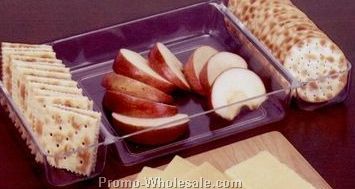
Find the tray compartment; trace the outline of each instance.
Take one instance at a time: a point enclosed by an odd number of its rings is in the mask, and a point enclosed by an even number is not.
[[[138,163],[220,138],[270,123],[282,119],[289,101],[290,85],[284,79],[282,73],[278,79],[273,76],[280,71],[273,64],[245,35],[240,29],[233,26],[241,36],[234,38],[227,31],[225,22],[232,22],[225,11],[225,6],[217,1],[210,3],[202,3],[141,19],[57,41],[52,43],[59,57],[71,66],[74,79],[78,81],[85,93],[93,99],[98,109],[105,113],[106,118],[103,122],[109,136],[114,144],[121,162],[125,165],[130,165]],[[128,48],[146,56],[150,48],[158,41],[165,43],[184,64],[193,50],[202,45],[209,45],[221,51],[227,51],[236,53],[244,57],[249,64],[249,68],[258,74],[266,84],[268,100],[257,110],[253,111],[245,110],[232,122],[226,121],[216,116],[206,105],[206,99],[196,95],[182,92],[174,94],[180,112],[188,114],[191,118],[189,125],[189,131],[177,141],[166,145],[156,146],[144,146],[135,144],[126,139],[140,133],[121,136],[110,122],[111,117],[102,106],[102,100],[105,90],[100,84],[102,79],[105,74],[112,72],[113,59],[120,48]]]

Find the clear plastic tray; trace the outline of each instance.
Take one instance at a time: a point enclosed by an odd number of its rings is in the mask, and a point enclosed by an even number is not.
[[[40,169],[43,169],[43,175],[50,184],[58,186],[62,186],[74,183],[96,177],[103,171],[105,164],[107,150],[107,146],[99,144],[105,141],[105,136],[107,136],[102,129],[100,129],[99,142],[91,147],[97,148],[97,157],[96,164],[89,176],[83,176],[67,171],[63,169],[58,169],[50,165],[47,158],[56,158],[52,155],[50,155],[42,149],[39,146],[36,139],[31,127],[21,112],[17,107],[9,94],[5,88],[2,82],[0,82],[0,101],[2,106],[9,112],[9,116],[13,122],[16,129],[18,130],[21,137],[25,142],[25,146],[30,149],[31,152],[34,156],[35,161],[38,163]],[[80,152],[81,149],[74,149],[73,151],[67,154],[63,154],[62,158],[69,155]]]
[[[88,177],[81,177],[63,170],[54,168],[44,161],[45,174],[49,182],[54,185],[66,185],[97,176],[103,169],[105,162],[106,149],[108,145],[112,145],[116,154],[109,154],[115,156],[120,163],[128,166],[205,143],[267,124],[281,120],[284,116],[291,98],[291,91],[300,86],[277,61],[268,52],[258,41],[228,10],[221,1],[211,1],[197,4],[125,23],[51,42],[58,56],[71,70],[74,79],[78,81],[85,94],[94,101],[95,110],[103,112],[100,143],[92,147],[99,148],[96,170]],[[145,146],[132,143],[129,139],[150,131],[151,129],[122,136],[111,123],[111,115],[102,108],[102,99],[105,91],[101,84],[101,80],[105,74],[112,72],[113,60],[120,48],[127,48],[146,55],[155,42],[162,42],[167,45],[178,58],[184,63],[193,50],[202,45],[209,45],[221,51],[227,51],[237,53],[247,60],[249,68],[255,72],[262,78],[267,90],[267,94],[263,96],[258,96],[236,103],[231,106],[267,96],[267,100],[257,110],[251,111],[245,108],[234,121],[225,121],[214,114],[214,110],[207,109],[207,100],[191,93],[178,93],[174,95],[179,112],[188,114],[190,119],[188,130],[185,135],[174,142],[165,145],[155,146]],[[16,124],[23,127],[23,131],[29,133],[30,141],[38,148],[29,126],[16,108],[1,83],[2,102],[9,107],[10,116]],[[45,161],[48,154],[39,151]],[[158,129],[167,125],[165,124],[153,129]],[[81,149],[76,149],[75,153]]]
[[[211,3],[202,3],[122,24],[77,36],[52,42],[52,44],[59,58],[69,63],[72,68],[73,77],[77,80],[88,96],[92,98],[98,107],[105,115],[104,125],[112,136],[108,136],[114,143],[120,161],[125,165],[131,165],[207,142],[253,128],[282,119],[285,113],[284,108],[288,106],[289,99],[290,85],[280,73],[278,78],[273,75],[280,72],[260,50],[256,48],[246,48],[253,45],[245,38],[232,38],[225,26],[225,21],[229,21],[224,5],[217,2]],[[155,42],[161,42],[167,45],[178,58],[184,63],[193,50],[202,45],[209,45],[221,51],[228,51],[236,53],[242,56],[247,60],[250,69],[257,73],[262,78],[267,89],[268,100],[258,109],[254,111],[244,110],[234,121],[228,122],[214,115],[214,111],[207,108],[207,100],[191,93],[178,93],[174,95],[180,112],[190,115],[189,129],[187,133],[177,141],[165,145],[155,146],[143,146],[130,142],[129,138],[148,132],[148,130],[123,136],[110,124],[111,114],[103,110],[102,101],[105,90],[100,84],[104,75],[112,71],[113,60],[120,48],[127,48],[146,55]],[[245,100],[249,101],[263,96]],[[235,28],[242,34],[239,28]]]

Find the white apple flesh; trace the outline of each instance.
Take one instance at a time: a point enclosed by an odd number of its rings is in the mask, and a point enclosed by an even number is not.
[[[266,94],[265,86],[259,76],[253,72],[249,70],[241,68],[232,68],[225,71],[218,76],[213,84],[211,92],[211,104],[213,109],[219,108],[225,106],[224,108],[218,109],[214,112],[223,118],[228,120],[232,120],[240,113],[242,106],[247,106],[250,110],[254,110],[258,108],[268,97],[262,95]],[[261,96],[255,99],[246,100],[257,96]]]
[[[151,50],[149,54],[149,63],[150,67],[166,79],[172,83],[179,88],[184,90],[188,90],[191,88],[190,87],[184,75],[181,70],[182,64],[178,59],[165,45],[161,43],[157,43]]]
[[[172,92],[176,87],[171,83],[165,79],[156,72],[148,65],[148,61],[143,57],[139,54],[133,51],[126,49],[121,49],[113,65],[113,70],[117,73],[145,83],[162,91],[168,93]]]
[[[174,141],[182,135],[187,131],[187,124],[189,121],[188,115],[184,114],[177,114],[173,116],[169,117],[159,118],[139,118],[127,116],[120,114],[116,113],[112,113],[113,121],[114,124],[118,129],[124,135],[146,130],[146,129],[152,129],[150,130],[127,138],[132,141],[140,144],[151,145],[156,145],[165,144]],[[153,130],[152,128],[157,128]]]
[[[219,52],[211,57],[205,65],[200,74],[199,78],[202,86],[207,93],[209,92],[213,83],[218,76],[223,72],[228,69],[233,68],[243,68],[247,69],[247,64],[245,60],[241,57],[239,55],[228,52]]]
[[[163,103],[170,104],[173,102],[173,97],[163,92],[158,89],[139,81],[119,74],[113,73],[108,73],[110,74],[106,74],[102,80],[101,84],[106,90],[111,91],[115,91],[127,94],[133,96],[145,99]]]

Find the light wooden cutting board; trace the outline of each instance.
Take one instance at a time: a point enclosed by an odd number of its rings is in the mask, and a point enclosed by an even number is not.
[[[222,147],[199,154],[186,158],[194,164],[199,165],[206,161],[210,163],[220,170],[223,171],[238,163],[243,161],[255,155],[259,152],[264,150],[268,151],[276,157],[290,168],[294,170],[301,176],[317,188],[323,189],[327,189],[331,188],[330,186],[296,149],[292,145],[281,133],[277,132],[270,132],[257,136]],[[123,179],[134,180],[136,175],[132,175]],[[163,166],[159,169],[162,169],[166,166]]]

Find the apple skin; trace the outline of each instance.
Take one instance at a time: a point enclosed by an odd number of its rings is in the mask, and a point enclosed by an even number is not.
[[[134,65],[129,62],[126,57],[120,53],[119,53],[115,60],[114,64],[113,65],[113,69],[115,73],[123,75],[142,82],[147,84],[164,92],[169,94],[173,92],[176,88],[172,83],[170,83],[157,79],[141,70]]]
[[[184,73],[193,91],[194,91],[202,96],[206,96],[206,92],[205,91],[200,83],[200,81],[197,77],[195,73],[195,70],[193,60],[194,59],[192,55],[188,60],[186,64],[184,66]]]
[[[209,63],[205,64],[201,71],[199,77],[200,83],[201,89],[202,87],[203,94],[208,95],[209,95],[212,87],[209,83],[208,78],[208,64]]]
[[[167,144],[172,142],[178,139],[185,134],[188,130],[188,123],[183,123],[185,124],[177,125],[172,127],[166,128],[160,128],[153,130],[148,131],[131,137],[126,138],[134,143],[153,146]],[[141,127],[139,126],[126,124],[119,121],[113,118],[113,124],[117,129],[120,134],[124,135],[147,129],[147,127]]]
[[[176,106],[169,105],[148,100],[128,95],[120,92],[114,91],[106,91],[105,95],[103,99],[103,106],[109,110],[115,112],[128,116],[136,117],[141,118],[150,118],[167,117],[175,115],[179,112]]]
[[[165,61],[165,60],[158,47],[156,43],[153,48],[151,50],[148,56],[149,58],[149,63],[150,67],[166,79],[172,83],[179,88],[183,90],[190,90],[190,86],[184,84],[176,75],[170,68],[168,64]]]
[[[102,81],[101,85],[108,90],[115,91],[127,94],[133,96],[145,99],[163,103],[170,104],[173,102],[173,97],[157,89],[139,81],[122,75],[113,73],[110,73],[105,75]]]
[[[205,64],[207,64],[209,59],[214,55],[218,53],[218,51],[212,47],[208,46],[201,46],[194,50],[194,51],[190,56],[184,67],[184,73],[193,91],[201,95],[201,96],[205,96],[207,95],[203,87],[200,82],[199,76]],[[196,69],[196,67],[201,67],[201,70]]]

